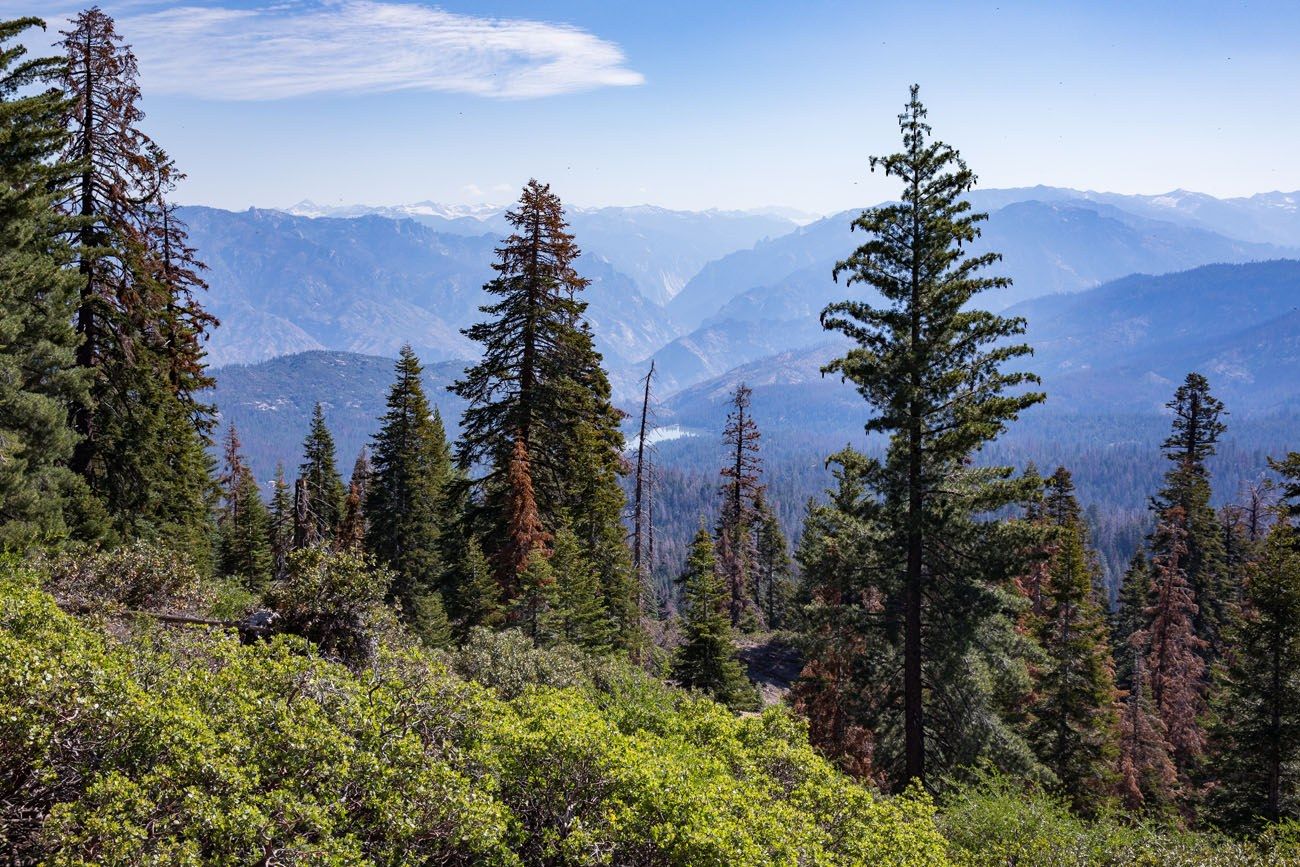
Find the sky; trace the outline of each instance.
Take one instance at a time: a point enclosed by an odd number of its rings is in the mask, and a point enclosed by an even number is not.
[[[101,0],[139,57],[145,128],[187,174],[177,200],[229,208],[284,207],[306,198],[324,204],[505,203],[530,176],[549,182],[566,202],[583,206],[649,204],[681,209],[785,207],[823,214],[891,198],[894,182],[869,172],[868,157],[898,149],[897,117],[912,82],[918,83],[936,135],[959,149],[986,188],[1048,184],[1125,193],[1162,193],[1179,187],[1225,197],[1300,188],[1300,51],[1295,50],[1300,3],[1217,0],[1049,2],[916,2],[600,0],[430,3],[401,0]],[[46,44],[78,6],[59,0],[0,0],[5,17],[40,14],[50,22]]]

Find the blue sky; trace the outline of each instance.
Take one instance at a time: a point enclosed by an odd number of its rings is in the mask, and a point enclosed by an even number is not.
[[[898,145],[895,121],[910,82],[919,82],[937,134],[960,149],[987,188],[1043,184],[1153,194],[1180,187],[1224,196],[1300,187],[1300,54],[1295,45],[1300,3],[1185,0],[1178,2],[691,2],[397,2],[393,0],[103,0],[139,54],[147,129],[188,173],[181,200],[225,207],[284,206],[306,197],[323,203],[504,202],[532,175],[551,182],[565,200],[582,205],[647,203],[680,208],[787,206],[824,213],[888,198],[893,188],[867,171],[867,157]],[[58,1],[0,0],[6,15],[43,13],[52,23],[79,7]]]

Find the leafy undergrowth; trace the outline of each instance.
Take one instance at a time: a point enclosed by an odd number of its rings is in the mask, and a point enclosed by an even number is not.
[[[852,864],[940,865],[947,862],[931,804],[924,798],[883,799],[842,777],[810,750],[801,727],[782,711],[742,720],[716,704],[672,691],[625,667],[538,656],[515,637],[482,635],[456,656],[438,659],[414,649],[382,647],[368,666],[356,671],[319,657],[306,642],[286,635],[248,645],[216,632],[141,627],[121,639],[63,613],[29,570],[9,568],[0,581],[0,838],[18,864],[558,864],[691,865]],[[503,691],[462,678],[449,667],[473,668]],[[537,685],[567,678],[568,686]]]
[[[741,719],[716,703],[675,691],[627,664],[562,650],[539,650],[517,633],[476,632],[461,649],[437,655],[385,639],[364,666],[344,667],[294,635],[246,644],[217,630],[163,628],[149,621],[69,616],[42,587],[51,577],[28,565],[0,564],[0,839],[9,863],[87,864],[552,865],[1204,865],[1297,863],[1293,841],[1281,832],[1257,845],[1104,821],[1084,823],[1053,801],[1025,795],[997,780],[947,795],[940,812],[926,796],[883,797],[841,775],[811,750],[802,724],[780,708]]]

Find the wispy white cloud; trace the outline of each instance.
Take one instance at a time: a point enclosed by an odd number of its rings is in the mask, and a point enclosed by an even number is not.
[[[192,95],[223,100],[269,100],[316,94],[418,90],[451,92],[510,99],[542,97],[597,88],[641,84],[644,76],[629,67],[621,47],[574,26],[530,20],[474,17],[419,4],[368,0],[326,0],[312,3],[289,2],[255,8],[193,6],[129,13],[120,17],[119,30],[134,47],[148,92]]]

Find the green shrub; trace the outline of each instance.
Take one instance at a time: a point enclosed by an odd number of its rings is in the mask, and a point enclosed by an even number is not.
[[[231,634],[157,628],[115,642],[59,610],[32,574],[10,568],[0,576],[0,830],[19,863],[311,864],[934,865],[948,864],[930,803],[924,798],[882,799],[837,773],[809,748],[803,726],[781,711],[740,720],[717,704],[669,690],[622,663],[545,655],[491,669],[510,700],[453,674],[424,651],[378,643],[369,664],[352,670],[322,657],[304,639],[287,636],[243,646]],[[514,657],[527,656],[513,637],[499,643]],[[564,688],[534,685],[541,678],[574,680]]]

